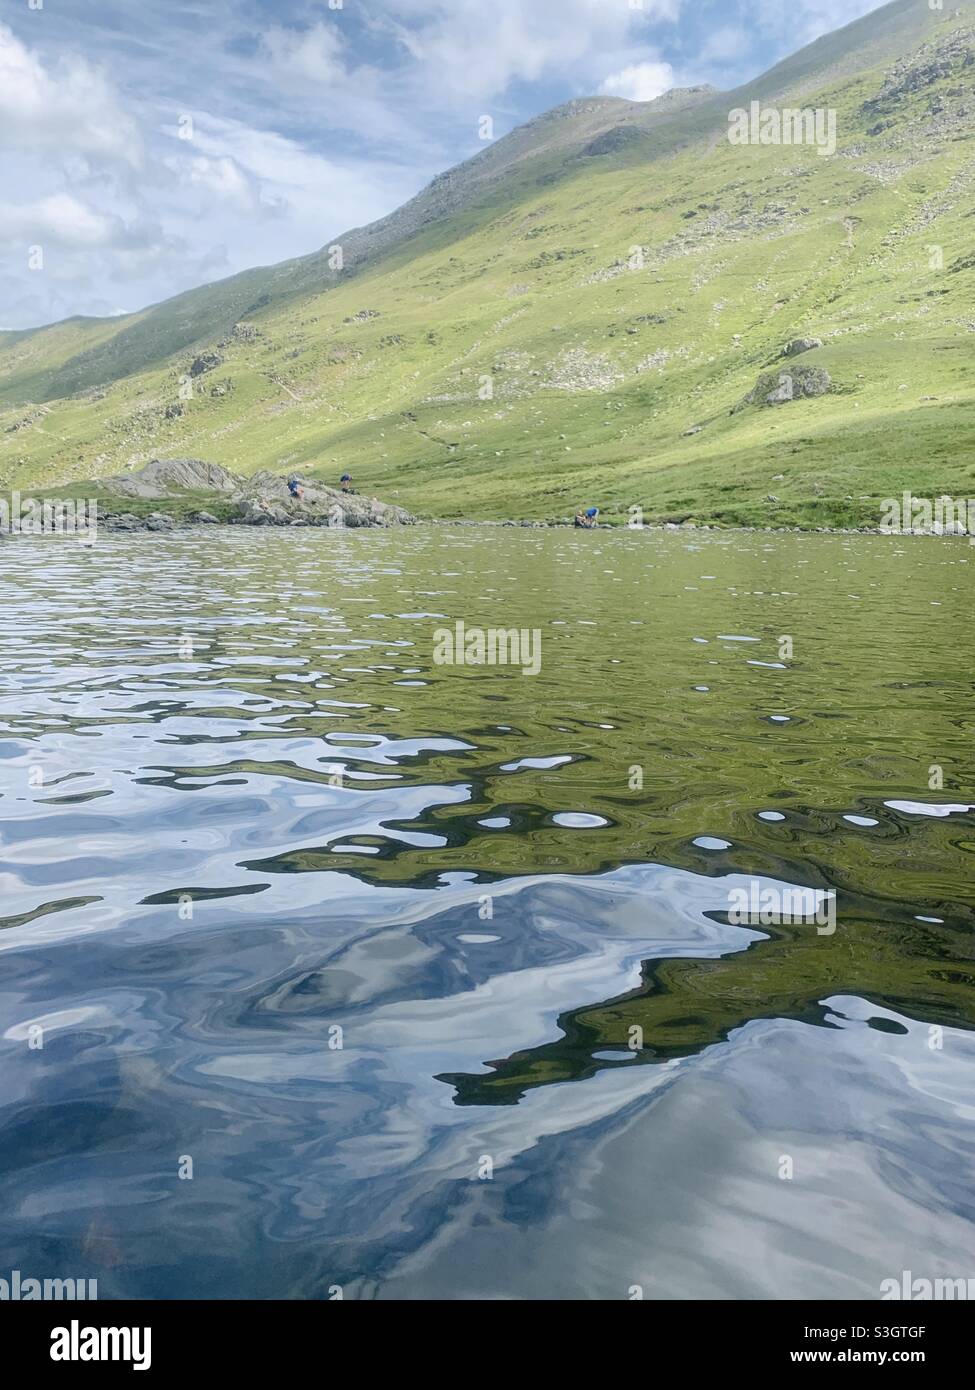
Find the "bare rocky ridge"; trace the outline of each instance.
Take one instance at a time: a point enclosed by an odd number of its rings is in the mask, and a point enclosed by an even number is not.
[[[245,481],[221,466],[191,459],[177,459],[163,460],[155,459],[136,472],[114,476],[99,482],[99,486],[113,495],[144,499],[164,498],[171,495],[174,490],[232,493],[242,490]]]

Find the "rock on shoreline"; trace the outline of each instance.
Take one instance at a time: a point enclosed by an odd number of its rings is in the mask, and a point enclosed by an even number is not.
[[[218,465],[190,459],[153,460],[139,471],[109,478],[97,484],[102,496],[148,500],[178,500],[185,492],[210,493],[230,510],[224,518],[226,524],[260,526],[379,527],[415,524],[416,518],[403,508],[376,499],[310,482],[305,484],[301,502],[291,496],[286,477],[263,471],[245,479]],[[202,508],[179,519],[162,510],[139,516],[131,512],[104,512],[100,522],[107,530],[161,532],[187,525],[220,525],[221,518]]]

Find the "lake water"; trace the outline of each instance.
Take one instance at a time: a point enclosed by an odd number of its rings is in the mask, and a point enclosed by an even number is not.
[[[232,531],[103,538],[90,550],[67,539],[0,542],[0,1275],[97,1278],[100,1297],[547,1298],[878,1298],[888,1277],[975,1277],[975,1034],[972,608],[975,551],[962,539],[428,528],[386,532]],[[438,628],[537,629],[540,670],[435,662]],[[835,924],[735,918],[736,889],[781,896],[802,887],[835,906]]]

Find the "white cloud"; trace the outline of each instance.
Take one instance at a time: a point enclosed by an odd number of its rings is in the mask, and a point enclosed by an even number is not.
[[[203,112],[195,112],[193,141],[172,140],[164,163],[174,176],[174,188],[166,193],[166,224],[199,248],[201,219],[205,218],[208,240],[222,238],[229,249],[227,271],[241,270],[257,264],[269,264],[315,251],[348,229],[374,221],[415,194],[419,182],[414,171],[385,159],[333,159],[281,134]]]
[[[28,248],[39,247],[43,254],[43,275],[36,270],[28,272],[26,281],[99,283],[135,280],[160,268],[192,260],[184,240],[165,231],[156,220],[137,215],[127,220],[116,212],[96,209],[72,194],[59,192],[22,204],[0,204],[0,239],[4,244],[4,260],[11,273],[28,265]]]
[[[253,182],[234,158],[226,156],[212,158],[205,155],[199,155],[190,158],[183,166],[177,165],[177,169],[189,184],[222,201],[235,205],[241,209],[253,211],[259,206],[259,198]]]
[[[624,49],[633,31],[650,19],[670,18],[676,12],[676,0],[644,0],[642,8],[632,8],[623,0],[493,0],[448,0],[400,0],[396,7],[397,14],[414,21],[408,26],[388,20],[387,24],[427,79],[449,96],[483,99],[501,95],[513,82],[528,82],[588,66],[594,50]]]
[[[250,105],[256,121],[266,117],[268,123],[298,124],[334,142],[338,132],[348,132],[352,140],[342,137],[346,145],[416,145],[421,139],[414,120],[403,121],[401,107],[416,99],[399,72],[356,61],[348,36],[340,32],[343,21],[337,17],[301,30],[276,25],[262,33],[256,55],[240,61],[237,76],[254,90],[261,88]]]
[[[101,73],[80,57],[64,56],[50,72],[5,25],[0,25],[0,143],[22,149],[46,150],[65,155],[79,152],[93,159],[120,162],[138,168],[142,159],[142,144],[137,127],[121,107],[117,97]]]
[[[262,37],[262,46],[277,74],[286,78],[296,77],[316,83],[329,84],[345,80],[347,75],[343,57],[344,41],[333,24],[318,23],[304,31],[275,28],[267,31]]]
[[[264,0],[47,1],[43,13],[29,12],[25,1],[5,7],[0,32],[0,139],[4,169],[0,195],[20,204],[0,209],[0,228],[13,237],[9,253],[0,245],[0,296],[6,323],[28,325],[77,312],[112,312],[121,303],[144,306],[227,273],[304,254],[396,208],[438,173],[484,147],[476,138],[478,115],[491,113],[499,133],[569,98],[601,90],[642,102],[706,76],[722,86],[738,84],[820,33],[878,6],[878,0],[755,0],[746,8],[740,0],[646,0],[634,9],[628,0],[372,0],[331,11],[323,0],[273,5]],[[50,248],[43,276],[29,271],[24,247],[39,241]],[[184,116],[192,116],[193,139],[176,141]]]
[[[58,193],[21,205],[0,205],[0,234],[4,239],[42,247],[46,244],[82,248],[100,248],[110,245],[118,236],[122,225],[118,219],[93,210],[71,194]]]
[[[354,160],[346,164],[330,158],[280,134],[203,113],[196,118],[194,144],[209,166],[231,166],[260,186],[264,200],[287,200],[294,207],[310,210],[319,221],[320,239],[306,247],[310,252],[326,237],[378,216],[386,209],[391,197],[406,198],[413,189],[413,178],[408,171],[385,161]]]
[[[628,66],[607,78],[600,89],[603,93],[638,102],[647,102],[653,100],[674,86],[674,71],[668,62],[649,61]]]

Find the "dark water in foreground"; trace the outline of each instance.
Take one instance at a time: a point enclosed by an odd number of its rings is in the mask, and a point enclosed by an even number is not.
[[[975,551],[962,540],[424,530],[396,533],[301,532],[105,538],[91,551],[67,541],[9,540],[0,552],[0,1275],[96,1278],[103,1297],[327,1297],[339,1285],[347,1298],[626,1298],[637,1284],[648,1298],[878,1298],[884,1278],[975,1276],[975,1032],[972,606]],[[433,664],[433,632],[451,622],[541,630],[541,672]],[[836,933],[806,923],[743,927],[729,921],[730,890],[751,881],[837,891]]]

